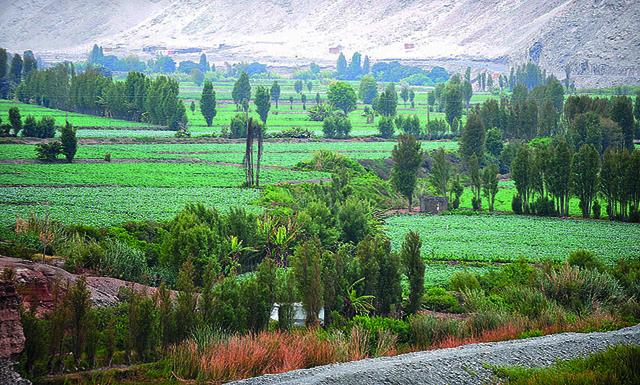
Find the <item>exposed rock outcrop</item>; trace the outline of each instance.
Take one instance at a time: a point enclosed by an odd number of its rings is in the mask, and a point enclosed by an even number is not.
[[[36,305],[36,314],[40,316],[52,309],[56,300],[56,289],[61,293],[78,279],[78,275],[70,273],[61,268],[38,262],[0,256],[0,270],[11,267],[16,273],[15,283],[17,292],[25,308],[29,309]],[[91,292],[91,299],[94,305],[100,307],[113,306],[119,303],[118,293],[122,287],[128,287],[137,291],[145,291],[151,295],[155,294],[156,288],[108,277],[87,276],[86,279],[88,288]]]
[[[0,281],[0,358],[7,359],[18,354],[23,351],[25,339],[20,318],[20,300],[13,283]]]

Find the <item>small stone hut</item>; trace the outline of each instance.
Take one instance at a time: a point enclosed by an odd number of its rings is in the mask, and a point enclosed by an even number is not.
[[[446,197],[432,196],[421,196],[419,200],[420,200],[420,212],[424,213],[433,214],[440,214],[448,209],[448,200]]]

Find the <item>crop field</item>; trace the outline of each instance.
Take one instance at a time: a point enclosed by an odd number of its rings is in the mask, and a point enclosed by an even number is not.
[[[223,211],[235,206],[257,212],[262,209],[252,204],[259,196],[259,191],[255,189],[225,188],[219,187],[183,187],[179,188],[163,187],[93,187],[0,187],[0,226],[8,226],[14,224],[16,215],[26,216],[33,212],[41,215],[48,213],[51,218],[67,224],[82,224],[96,226],[118,225],[128,221],[165,220],[171,219],[187,203],[196,201]]]
[[[491,262],[499,262],[514,261],[523,257],[530,261],[563,260],[573,251],[580,248],[588,249],[594,252],[604,261],[610,263],[618,258],[633,255],[640,255],[640,226],[628,223],[604,221],[550,218],[509,215],[443,215],[439,216],[419,215],[403,215],[388,218],[385,223],[385,228],[393,243],[394,249],[398,250],[406,233],[411,230],[418,232],[423,240],[423,256],[429,260],[449,260]]]

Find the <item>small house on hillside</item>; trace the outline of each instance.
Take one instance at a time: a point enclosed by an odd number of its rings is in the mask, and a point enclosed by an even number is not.
[[[341,45],[337,45],[339,46],[331,47],[329,49],[329,53],[332,54],[340,54],[342,51],[343,47]]]
[[[294,326],[298,327],[305,326],[306,312],[303,307],[302,303],[293,303],[294,318],[293,321]],[[278,316],[279,304],[275,303],[272,308],[270,319],[274,321],[278,321]],[[324,308],[322,308],[319,313],[318,317],[322,325],[324,325]]]
[[[430,196],[423,196],[425,195],[419,197],[420,203],[420,212],[424,213],[433,214],[440,214],[448,209],[448,200],[446,197]]]

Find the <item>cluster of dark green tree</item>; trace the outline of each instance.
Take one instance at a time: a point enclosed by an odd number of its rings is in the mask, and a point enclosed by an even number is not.
[[[148,69],[145,62],[141,60],[136,56],[128,56],[121,59],[114,55],[105,55],[103,48],[95,43],[87,58],[87,66],[100,67],[104,69],[106,73],[115,72],[142,72]]]
[[[55,161],[59,155],[63,155],[70,164],[73,160],[77,151],[78,144],[76,136],[76,129],[67,121],[65,125],[60,128],[61,135],[60,136],[60,140],[40,143],[36,146],[36,157],[43,161]]]
[[[159,76],[152,79],[139,72],[130,72],[125,81],[114,81],[95,68],[88,68],[82,73],[77,74],[72,63],[64,63],[39,71],[33,71],[21,82],[16,91],[16,96],[21,102],[34,103],[47,107],[96,115],[167,126],[174,130],[187,125],[186,109],[178,97],[179,89],[178,82],[165,76]]]
[[[540,141],[533,144],[520,146],[511,165],[511,173],[518,192],[512,203],[514,212],[535,213],[541,215],[550,215],[569,216],[569,199],[574,196],[579,198],[582,214],[586,219],[592,215],[598,219],[601,214],[600,199],[607,203],[606,211],[609,218],[636,222],[640,221],[638,212],[640,201],[640,150],[630,152],[625,149],[608,148],[602,156],[593,144],[584,143],[576,150],[562,138],[556,138],[551,141]]]
[[[399,82],[403,81],[412,85],[418,85],[429,86],[445,82],[449,79],[450,75],[444,68],[436,66],[429,71],[423,69],[419,67],[404,65],[396,61],[390,62],[377,62],[371,67],[371,72],[377,80],[385,82]]]
[[[18,86],[23,78],[25,78],[34,71],[37,70],[38,64],[33,52],[29,50],[24,52],[22,56],[17,53],[11,57],[5,48],[0,48],[0,99],[8,99],[12,97],[15,90]]]
[[[13,107],[8,110],[7,123],[3,123],[0,116],[0,136],[6,137],[11,136],[17,136],[43,138],[53,138],[56,132],[55,119],[49,116],[42,116],[38,122],[33,116],[26,116],[23,120],[18,107]]]
[[[371,69],[370,61],[369,57],[365,55],[364,60],[359,52],[355,52],[352,56],[351,61],[348,63],[343,53],[341,52],[337,60],[336,71],[336,79],[343,80],[354,80],[358,79],[362,76],[370,73]]]

